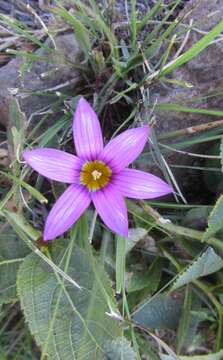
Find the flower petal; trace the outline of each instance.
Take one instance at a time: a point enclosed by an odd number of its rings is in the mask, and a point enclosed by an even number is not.
[[[101,190],[92,193],[92,200],[94,204],[97,211],[104,222],[107,226],[109,228],[116,233],[122,236],[128,237],[128,223],[127,208],[124,199],[120,193],[115,188],[112,184],[110,184]]]
[[[158,177],[148,173],[141,171],[133,169],[123,169],[119,174],[115,174],[112,179],[112,182],[117,189],[125,196],[130,198],[143,199],[150,199],[162,196],[167,194],[173,192],[173,190],[170,185],[169,185]]]
[[[62,182],[69,183],[75,183],[79,178],[80,174],[80,170],[82,162],[79,158],[73,155],[59,150],[48,148],[41,148],[33,150],[24,152],[23,156],[26,161],[31,167],[42,175],[50,179]]]
[[[131,129],[125,131],[116,137],[107,144],[100,154],[100,160],[104,161],[112,168],[113,172],[118,172],[127,166],[137,158],[142,151],[144,147],[148,137],[149,130],[148,126],[145,126],[137,128]]]
[[[78,105],[74,117],[73,126],[73,130],[74,140],[76,151],[78,156],[85,160],[95,160],[100,152],[103,148],[103,141],[100,123],[97,116],[95,112],[88,102],[83,98],[81,98],[78,103]]]
[[[43,238],[45,241],[54,239],[56,237],[62,234],[70,228],[81,215],[89,205],[91,200],[88,191],[83,187],[78,185],[72,184],[66,190],[60,197],[55,204],[51,210],[47,218],[44,231],[44,236]]]

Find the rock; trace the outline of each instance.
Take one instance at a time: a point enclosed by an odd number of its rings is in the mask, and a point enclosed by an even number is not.
[[[5,128],[9,121],[9,94],[4,95],[0,95],[0,107],[1,111],[0,116],[0,124],[4,126]],[[1,80],[1,76],[0,78]]]
[[[172,87],[163,87],[155,88],[153,92],[153,102],[156,98],[159,103],[176,103],[190,107],[211,108],[223,109],[223,101],[222,97],[211,97],[206,99],[202,99],[193,103],[186,105],[185,102],[194,97],[200,97],[217,89],[222,87],[223,83],[223,54],[223,42],[218,42],[211,45],[203,51],[196,57],[176,70],[172,72],[171,77],[174,79],[181,80],[193,85],[192,88],[177,87],[173,89]],[[209,31],[222,19],[223,7],[223,1],[215,0],[211,1],[207,0],[194,0],[189,2],[182,12],[182,15],[190,12],[188,22],[192,19],[198,30],[205,31]],[[157,118],[158,132],[161,133],[195,125],[215,119],[210,116],[173,112],[166,112],[156,111]],[[192,31],[190,38],[184,51],[195,43],[201,38],[202,34]]]
[[[47,89],[52,89],[59,90],[61,85],[66,84],[62,89],[73,87],[79,78],[77,71],[73,65],[75,62],[79,61],[79,48],[76,40],[73,34],[65,34],[57,37],[56,40],[56,46],[59,54],[56,60],[55,55],[49,55],[49,61],[51,56],[52,62],[47,63],[43,61],[34,62],[30,70],[22,77],[20,75],[20,68],[24,61],[23,59],[18,57],[13,59],[6,65],[0,69],[0,106],[1,110],[0,123],[7,128],[9,121],[9,100],[13,93],[18,98],[21,109],[26,115],[28,117],[32,114],[41,110],[55,100],[55,97],[43,96]],[[46,56],[46,49],[38,49],[35,54],[42,56]],[[69,60],[69,64],[64,62],[63,57]],[[35,95],[36,91],[40,94]],[[48,39],[48,45],[51,43]],[[61,64],[57,65],[59,60]]]
[[[176,103],[183,106],[207,109],[216,109],[223,110],[223,100],[222,96],[204,97],[206,95],[221,89],[223,85],[223,41],[215,42],[186,64],[180,67],[169,75],[172,79],[181,80],[193,85],[193,88],[177,87],[166,85],[156,85],[150,90],[151,104],[156,102],[161,103]],[[204,32],[209,32],[216,24],[222,20],[223,4],[223,0],[191,0],[185,7],[179,16],[189,13],[187,20],[187,24],[192,18],[196,28]],[[155,110],[156,122],[156,135],[165,134],[165,133],[220,119],[218,117],[188,113]],[[201,194],[202,190],[202,172],[180,168],[181,169],[172,168],[174,175],[181,187],[186,190],[187,198],[193,200],[194,193]],[[192,166],[203,166],[203,163],[196,158],[174,152],[165,153],[165,158],[169,164]],[[200,39],[203,35],[199,32],[191,31],[190,37],[184,50],[185,51]],[[209,145],[205,144],[185,149],[188,151],[200,153],[204,153]],[[158,173],[156,168],[150,162],[148,169]],[[193,102],[186,102],[194,97],[200,99]],[[176,138],[173,142],[181,140]],[[142,117],[146,116],[143,113]],[[168,140],[169,145],[171,140]]]

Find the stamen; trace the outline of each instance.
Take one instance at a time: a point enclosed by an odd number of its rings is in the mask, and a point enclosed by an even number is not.
[[[94,180],[95,180],[99,179],[102,175],[102,173],[96,170],[95,169],[92,173],[92,176]]]
[[[80,174],[80,183],[88,188],[89,191],[95,191],[100,189],[107,185],[110,180],[110,179],[112,172],[108,165],[107,165],[102,161],[97,160],[99,161],[86,161],[82,167]]]

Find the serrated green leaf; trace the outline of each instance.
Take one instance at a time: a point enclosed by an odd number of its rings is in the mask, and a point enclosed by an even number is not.
[[[106,342],[104,348],[103,348],[105,352],[106,356],[106,360],[136,360],[137,358],[136,354],[132,348],[130,343],[124,338],[120,338],[110,342]]]
[[[188,356],[179,356],[179,360],[222,360],[223,356],[223,350],[219,351],[221,352],[206,355]],[[176,360],[171,356],[163,354],[160,354],[160,359],[163,360]]]
[[[181,314],[182,304],[182,298],[174,298],[168,295],[162,294],[158,294],[160,295],[155,296],[148,301],[142,305],[132,314],[132,318],[138,323],[149,328],[157,329],[168,328],[175,328],[177,325]]]
[[[223,228],[223,195],[221,195],[217,201],[211,213],[210,214],[208,221],[208,227],[204,234],[203,239],[203,241],[205,241],[211,236],[215,234],[215,233]]]
[[[213,249],[213,248],[210,247],[199,257],[180,274],[172,287],[172,291],[199,278],[208,275],[217,271],[223,267],[223,259],[219,256],[217,255]]]
[[[139,291],[146,288],[149,293],[155,292],[159,284],[160,279],[162,270],[161,262],[158,258],[153,261],[153,262],[146,272],[138,272],[134,273],[129,282],[128,291],[128,293]]]
[[[23,242],[19,240],[13,232],[7,227],[4,232],[0,236],[0,305],[7,303],[14,302],[17,300],[16,287],[16,277],[19,266],[25,257],[30,251]]]
[[[104,352],[102,348],[106,341],[111,341],[120,336],[120,329],[118,323],[106,314],[110,310],[106,301],[105,292],[113,299],[113,295],[110,282],[105,273],[101,271],[99,266],[96,262],[92,263],[87,255],[85,251],[76,246],[72,252],[67,272],[73,279],[77,279],[82,288],[78,289],[65,282],[59,283],[58,278],[53,271],[44,261],[34,254],[29,255],[20,267],[17,282],[17,286],[22,308],[31,331],[35,338],[38,345],[46,350],[44,354],[48,353],[48,358],[53,360],[58,359],[68,360],[73,359],[80,359],[89,360],[94,358],[99,360],[104,358]],[[66,252],[67,242],[62,246],[60,241],[60,251],[54,247],[52,257],[53,261],[58,264],[58,259],[63,257],[65,250]],[[100,285],[98,279],[96,274],[100,274]]]

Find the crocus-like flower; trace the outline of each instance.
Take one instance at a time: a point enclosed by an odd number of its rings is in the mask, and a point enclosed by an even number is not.
[[[60,197],[52,208],[46,221],[43,238],[47,241],[53,239],[68,230],[88,207],[92,201],[99,215],[106,225],[114,232],[122,236],[128,236],[128,222],[127,209],[124,198],[149,199],[161,196],[172,192],[172,188],[166,183],[154,175],[126,167],[137,158],[142,151],[148,138],[149,130],[148,126],[144,126],[127,130],[111,140],[108,144],[104,146],[100,124],[96,114],[90,105],[84,98],[80,98],[73,120],[73,130],[74,142],[77,156],[58,150],[50,148],[40,148],[24,152],[23,157],[30,166],[42,175],[50,179],[71,184]]]

